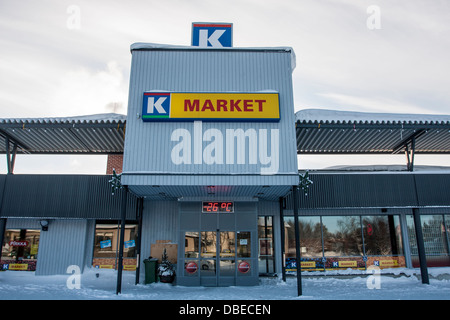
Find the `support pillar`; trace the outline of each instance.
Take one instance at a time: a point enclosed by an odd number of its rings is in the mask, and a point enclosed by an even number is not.
[[[282,275],[282,279],[285,283],[286,282],[285,259],[285,234],[284,221],[283,198],[279,198],[280,216],[280,228],[281,248],[281,261]]]
[[[121,292],[122,279],[123,261],[123,256],[124,238],[125,232],[126,216],[127,200],[128,190],[127,186],[123,186],[122,194],[121,213],[121,224],[120,237],[119,252],[118,267],[117,265],[118,271],[116,294],[122,293]]]
[[[139,198],[137,201],[137,208],[138,228],[138,236],[136,246],[137,251],[137,255],[136,260],[137,258],[135,285],[139,284],[140,278],[140,269],[141,261],[140,263],[141,249],[142,229],[142,222],[143,202],[143,198]]]
[[[6,136],[5,143],[6,144],[5,146],[7,161],[7,174],[12,174],[14,170],[15,161],[17,150],[17,144],[15,143],[13,144],[12,153],[10,150],[10,140],[8,136]]]
[[[0,248],[2,248],[6,228],[7,218],[0,218]],[[0,263],[1,261],[1,253],[0,255]]]
[[[299,225],[298,214],[298,186],[293,186],[293,204],[295,232],[296,254],[297,276],[297,290],[298,296],[302,296],[302,289],[301,266],[300,243]]]
[[[425,250],[423,238],[422,228],[420,218],[419,212],[417,208],[413,208],[414,226],[415,224],[416,239],[418,251],[422,282],[424,284],[429,284],[429,279],[427,265]]]

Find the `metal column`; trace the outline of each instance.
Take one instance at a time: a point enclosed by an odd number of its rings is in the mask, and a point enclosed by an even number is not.
[[[122,278],[123,262],[123,257],[124,237],[125,233],[126,215],[127,202],[128,188],[127,186],[123,186],[122,202],[121,215],[122,213],[121,220],[120,241],[119,248],[119,252],[118,267],[117,265],[118,270],[117,285],[116,290],[116,294],[121,293]]]
[[[302,289],[301,268],[300,243],[299,225],[298,214],[298,186],[293,186],[293,204],[294,218],[295,232],[296,254],[297,276],[297,290],[298,296],[302,295]]]
[[[138,237],[136,245],[137,252],[136,263],[136,273],[135,284],[138,284],[140,279],[140,264],[141,266],[140,259],[141,254],[142,224],[143,203],[143,198],[138,198],[137,201],[137,210],[138,230]]]
[[[284,221],[283,202],[283,198],[279,198],[280,216],[280,225],[281,251],[281,255],[282,279],[285,283],[286,279],[285,262],[285,238]]]
[[[414,226],[415,224],[416,239],[418,251],[421,274],[422,282],[424,284],[429,284],[429,280],[425,250],[422,229],[419,212],[417,208],[413,208]]]
[[[0,247],[2,247],[4,238],[4,236],[6,228],[7,219],[5,218],[0,218]],[[0,265],[1,263],[1,253],[0,255]]]
[[[7,163],[7,172],[8,174],[12,174],[14,170],[15,161],[17,150],[17,145],[18,144],[14,143],[13,144],[12,154],[10,151],[10,140],[8,136],[6,136],[5,142],[6,146],[5,147],[6,151]]]
[[[418,208],[413,208],[413,214],[417,245],[419,258],[422,282],[424,284],[429,284],[429,281],[427,265],[422,229],[419,212]],[[417,187],[416,175],[413,173],[413,181],[416,200],[417,207],[420,205],[419,197]]]

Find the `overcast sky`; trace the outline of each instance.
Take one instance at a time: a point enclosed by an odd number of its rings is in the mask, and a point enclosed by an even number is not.
[[[0,0],[0,117],[33,117],[68,116],[112,112],[126,114],[131,57],[130,44],[137,42],[147,42],[180,45],[191,45],[191,22],[233,22],[233,46],[240,47],[290,46],[296,52],[297,66],[293,73],[295,110],[310,108],[377,112],[450,114],[450,58],[450,1],[446,0],[275,0],[183,0],[131,0],[127,1],[41,0]]]

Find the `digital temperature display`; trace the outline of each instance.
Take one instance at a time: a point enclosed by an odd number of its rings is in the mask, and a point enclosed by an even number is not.
[[[202,204],[202,213],[233,213],[234,211],[234,203],[232,202],[221,202],[203,201]]]

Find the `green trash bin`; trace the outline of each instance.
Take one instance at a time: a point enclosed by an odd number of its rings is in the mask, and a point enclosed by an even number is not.
[[[151,258],[146,259],[143,261],[145,266],[145,279],[144,284],[147,284],[156,282],[156,276],[157,272],[156,271],[157,265],[157,261],[159,261],[155,258]]]

